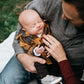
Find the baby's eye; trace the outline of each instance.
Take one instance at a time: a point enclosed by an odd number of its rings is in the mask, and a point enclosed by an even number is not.
[[[41,21],[41,20],[37,22],[39,23],[43,22]]]
[[[32,25],[32,28],[36,27],[34,26],[36,25]]]
[[[31,27],[34,28],[36,24],[35,22],[34,25],[33,23]]]

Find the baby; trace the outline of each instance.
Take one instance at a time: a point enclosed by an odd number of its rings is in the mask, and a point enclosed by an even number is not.
[[[59,82],[63,79],[61,77],[57,77],[52,75],[49,75],[49,73],[46,66],[47,63],[48,65],[53,63],[51,61],[50,59],[45,56],[48,56],[49,57],[50,54],[48,53],[46,53],[43,42],[42,41],[42,35],[45,34],[50,34],[50,30],[48,24],[44,23],[46,22],[42,20],[37,12],[33,10],[25,10],[22,12],[21,13],[19,17],[19,22],[22,27],[22,33],[21,33],[15,38],[18,40],[19,40],[21,48],[22,46],[24,50],[28,55],[32,56],[30,55],[38,56],[46,60],[46,64],[39,64],[41,63],[35,63],[35,65],[37,72],[37,77],[41,79],[42,84],[54,84],[61,83]]]

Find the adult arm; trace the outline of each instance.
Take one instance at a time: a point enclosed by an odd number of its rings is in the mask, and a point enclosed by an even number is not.
[[[66,56],[66,54],[60,42],[50,35],[44,35],[43,37],[46,39],[43,39],[43,42],[48,46],[45,47],[47,50],[58,63],[59,65],[63,76],[66,84],[79,84],[79,83],[76,77],[75,78],[75,74],[73,72],[69,62]]]

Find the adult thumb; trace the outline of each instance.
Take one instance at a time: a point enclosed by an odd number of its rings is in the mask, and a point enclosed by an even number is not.
[[[45,64],[46,62],[47,61],[43,59],[38,57],[35,57],[34,62],[39,62],[37,63]]]

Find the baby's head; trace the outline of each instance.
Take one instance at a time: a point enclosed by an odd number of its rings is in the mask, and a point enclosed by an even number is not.
[[[42,33],[44,28],[44,23],[37,12],[33,10],[25,10],[22,12],[21,13],[19,16],[19,23],[20,23],[22,27],[22,31],[23,29],[24,31],[29,33],[30,34],[34,35],[38,35]]]

